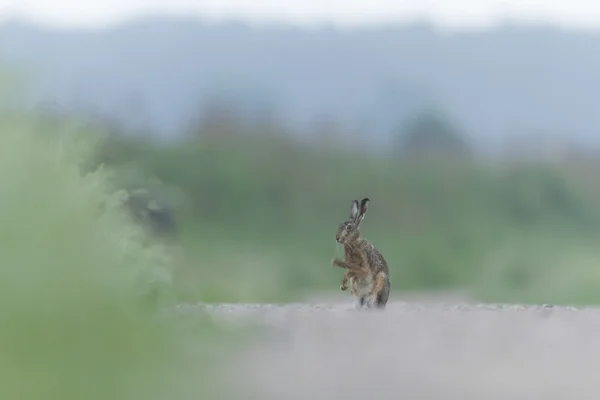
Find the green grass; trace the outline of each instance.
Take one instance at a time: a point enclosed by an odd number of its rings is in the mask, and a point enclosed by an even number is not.
[[[539,304],[543,303],[573,305],[577,306],[595,304],[599,303],[600,272],[599,267],[600,255],[597,238],[569,237],[559,233],[538,232],[516,235],[488,254],[482,262],[481,272],[472,286],[473,295],[484,301],[492,301]]]
[[[45,125],[40,121],[3,115],[0,121],[0,271],[0,300],[2,304],[0,338],[0,397],[8,399],[105,400],[185,398],[201,398],[216,387],[209,386],[216,353],[226,336],[200,315],[191,320],[174,317],[160,317],[156,307],[172,306],[172,261],[165,249],[129,219],[120,202],[122,194],[111,187],[109,173],[101,169],[83,174],[84,165],[95,149],[90,135],[77,135],[77,125]]]

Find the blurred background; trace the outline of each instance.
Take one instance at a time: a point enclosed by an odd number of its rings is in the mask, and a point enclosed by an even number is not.
[[[157,322],[144,305],[209,302],[293,302],[330,294],[351,301],[350,294],[338,291],[343,272],[329,264],[343,250],[333,241],[337,225],[349,215],[351,199],[369,197],[372,201],[361,231],[389,260],[393,297],[416,292],[459,293],[483,302],[600,304],[600,5],[590,0],[544,2],[531,0],[360,1],[166,0],[52,0],[0,0],[0,235],[0,294],[4,308],[2,386],[8,398],[104,399],[159,398],[163,395],[197,398],[198,363],[175,377],[172,368],[203,352],[199,345],[177,358],[181,335],[213,338],[210,348],[223,337],[208,324],[186,321],[187,327]]]
[[[342,271],[331,268],[330,259],[341,254],[334,241],[335,227],[348,216],[351,199],[367,196],[373,201],[362,231],[388,257],[395,294],[405,291],[458,290],[487,301],[590,303],[600,301],[600,186],[598,94],[600,90],[599,6],[589,0],[547,4],[533,1],[470,1],[336,2],[310,3],[293,1],[275,5],[263,1],[183,2],[137,1],[90,3],[3,0],[0,4],[0,60],[4,73],[4,109],[37,119],[46,133],[64,130],[63,122],[78,120],[76,129],[102,138],[89,158],[88,169],[103,165],[115,172],[111,182],[129,193],[127,204],[133,216],[177,252],[173,283],[182,301],[287,301],[326,291],[336,291]]]

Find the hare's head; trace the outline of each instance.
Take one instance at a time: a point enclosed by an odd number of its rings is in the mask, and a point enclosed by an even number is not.
[[[364,217],[370,200],[365,198],[359,203],[357,199],[352,201],[350,218],[339,225],[336,234],[336,241],[342,244],[351,242],[355,240],[360,236],[359,229],[360,223]]]

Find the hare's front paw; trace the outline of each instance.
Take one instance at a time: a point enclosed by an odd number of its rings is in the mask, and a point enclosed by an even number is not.
[[[342,259],[341,261],[339,258],[334,258],[331,262],[331,264],[332,266],[343,267],[344,263]]]
[[[348,288],[347,284],[346,283],[342,283],[340,286],[340,290],[343,291],[347,290]]]

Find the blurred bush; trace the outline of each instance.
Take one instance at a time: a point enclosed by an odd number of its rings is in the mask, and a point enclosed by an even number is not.
[[[398,143],[398,153],[405,157],[431,158],[444,157],[463,158],[471,155],[471,150],[466,142],[464,133],[445,115],[440,110],[432,109],[426,109],[407,121],[398,134],[399,138]]]
[[[172,287],[172,260],[166,248],[147,235],[127,214],[124,207],[125,193],[113,189],[108,169],[89,169],[89,160],[95,149],[92,135],[71,124],[53,125],[42,121],[2,114],[0,120],[0,266],[0,299],[2,303],[0,339],[0,397],[8,399],[78,399],[128,399],[201,398],[210,393],[214,360],[207,348],[215,350],[222,335],[200,315],[192,322],[170,315],[162,316],[156,312],[173,306]]]

